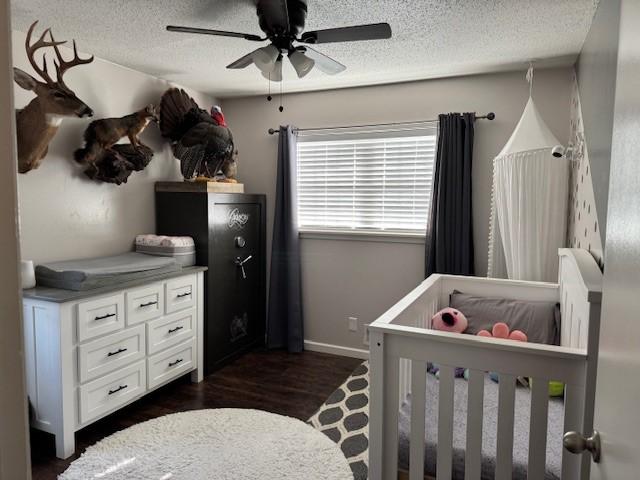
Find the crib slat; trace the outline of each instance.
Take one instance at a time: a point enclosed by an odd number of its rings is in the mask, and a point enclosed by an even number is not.
[[[549,394],[548,387],[548,380],[535,377],[533,381],[531,392],[530,430],[529,439],[528,479],[539,479],[544,478],[546,463],[546,449],[547,435]]]
[[[477,370],[469,369],[468,390],[467,425],[467,439],[465,457],[465,480],[479,480],[481,477],[481,460],[482,438],[483,405],[484,395],[484,372]]]
[[[410,443],[410,480],[424,480],[424,458],[425,436],[426,369],[426,363],[413,360],[411,367],[411,420]]]
[[[386,479],[396,478],[398,473],[398,415],[399,411],[398,394],[400,385],[399,370],[399,358],[390,356],[385,356],[384,365],[384,372],[385,384],[383,408],[383,434],[384,438],[383,449],[383,478]]]
[[[565,387],[564,410],[564,432],[573,431],[582,432],[582,427],[583,395],[584,389],[568,384]],[[562,474],[561,478],[576,479],[580,479],[581,464],[583,459],[583,455],[572,454],[563,448],[562,455]]]
[[[498,413],[497,436],[496,468],[495,477],[496,480],[512,480],[512,474],[513,448],[514,425],[515,385],[515,376],[508,374],[499,374],[499,398]]]
[[[398,401],[400,406],[404,402],[408,394],[411,393],[410,387],[411,373],[411,360],[402,358],[399,358],[399,377],[400,385],[398,391],[399,396]]]
[[[437,455],[437,480],[450,480],[452,476],[452,444],[453,440],[454,384],[454,368],[450,366],[441,365],[439,376],[439,405],[438,428]]]

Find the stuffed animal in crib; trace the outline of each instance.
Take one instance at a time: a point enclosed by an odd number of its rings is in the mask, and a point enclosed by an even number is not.
[[[528,341],[527,335],[523,332],[519,330],[510,331],[509,326],[503,322],[499,322],[493,325],[492,332],[485,330],[480,330],[477,334],[478,336],[494,338],[507,339],[524,342]],[[489,376],[496,384],[499,380],[499,377],[497,373],[493,372],[489,372]],[[464,375],[468,380],[468,371],[465,371]],[[518,378],[519,382],[524,384],[523,379]]]
[[[515,330],[511,331],[506,323],[502,322],[497,322],[493,327],[491,333],[486,330],[481,330],[476,334],[479,336],[513,340],[517,341],[526,342],[528,341],[527,335],[523,332],[519,330]]]
[[[468,321],[464,314],[458,310],[450,307],[447,307],[436,313],[431,319],[432,329],[442,331],[456,333],[462,333],[467,329]],[[428,372],[433,374],[439,377],[439,366],[430,362],[428,368]],[[454,374],[457,377],[463,377],[465,368],[456,367]]]
[[[457,333],[462,333],[467,329],[468,321],[462,312],[451,307],[447,307],[436,313],[432,318],[432,328],[436,330]]]

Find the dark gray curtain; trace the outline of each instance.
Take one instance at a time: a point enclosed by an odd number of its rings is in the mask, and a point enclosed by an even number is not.
[[[467,275],[474,275],[474,255],[472,221],[472,166],[475,113],[450,113],[439,115],[439,132],[436,163],[434,173],[430,217],[428,222],[425,261],[426,276],[436,273]]]
[[[303,318],[302,314],[300,252],[297,222],[296,145],[296,136],[292,127],[280,127],[277,166],[277,179],[275,212],[271,259],[270,282],[267,329],[267,344],[269,348],[286,348],[291,352],[301,352],[303,348]]]

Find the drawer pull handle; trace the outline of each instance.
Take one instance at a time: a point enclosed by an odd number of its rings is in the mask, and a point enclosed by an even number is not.
[[[118,388],[111,390],[108,391],[108,395],[112,395],[118,392],[127,388],[128,388],[128,385],[124,384],[126,385],[120,385]]]
[[[184,328],[183,326],[177,326],[177,327],[169,329],[168,332],[168,334],[174,333]]]
[[[168,365],[168,367],[172,367],[184,361],[183,360],[182,358],[178,358],[180,359],[176,359],[174,362],[170,362]]]
[[[94,317],[95,322],[96,321],[106,319],[111,317],[115,317],[116,315],[116,313],[108,313],[110,314],[101,315],[103,316],[98,316]]]
[[[178,294],[177,293],[177,298],[183,298],[191,295],[191,292],[184,292],[186,293]]]
[[[157,305],[158,303],[158,301],[151,301],[153,302],[144,303],[139,305],[140,308],[149,307],[147,306]]]
[[[116,355],[117,355],[124,352],[128,350],[127,348],[120,348],[116,351],[110,352],[108,352],[107,356],[110,357]]]

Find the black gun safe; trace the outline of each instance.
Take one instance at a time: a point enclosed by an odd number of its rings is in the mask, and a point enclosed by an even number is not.
[[[266,199],[264,195],[232,193],[212,193],[207,191],[206,183],[160,182],[156,186],[156,230],[159,235],[191,236],[195,240],[197,264],[209,267],[205,275],[204,328],[204,346],[205,372],[209,373],[250,349],[265,344],[266,302]]]

